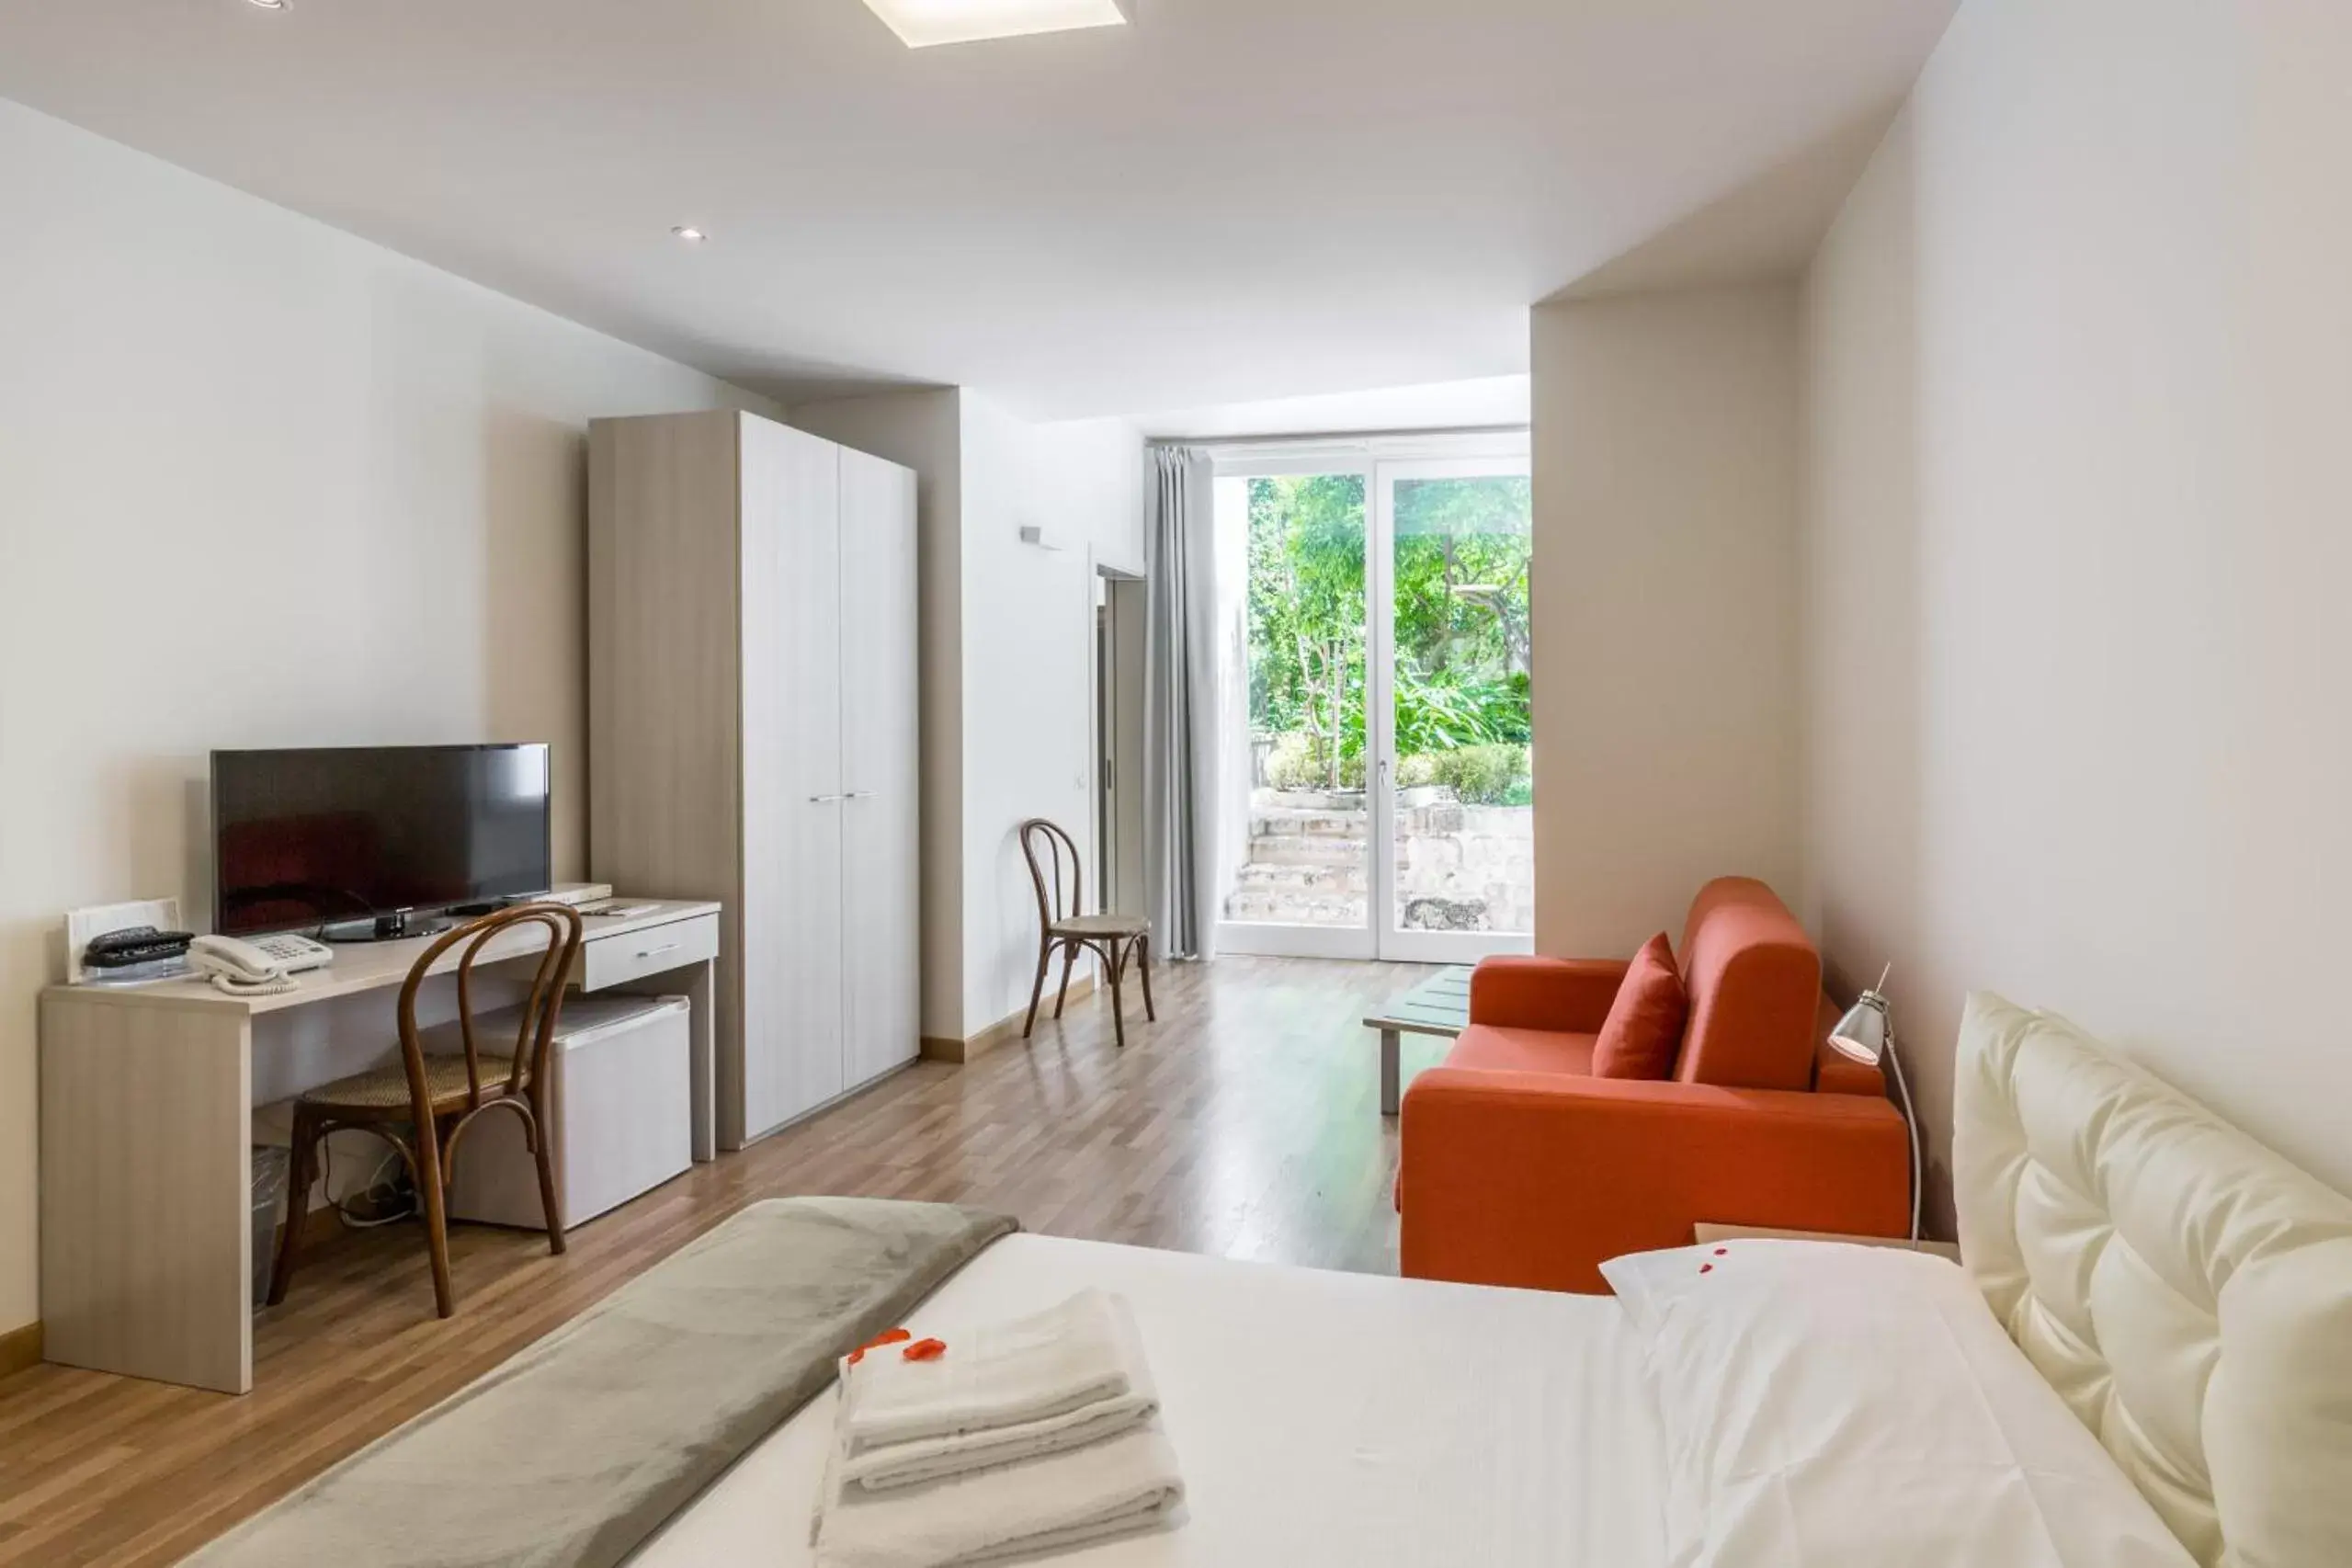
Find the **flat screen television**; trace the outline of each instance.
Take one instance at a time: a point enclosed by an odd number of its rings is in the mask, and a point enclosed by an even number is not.
[[[551,884],[549,749],[544,744],[491,745],[216,751],[211,756],[211,800],[215,857],[214,930],[231,936],[323,927],[328,936],[405,935],[401,914],[506,901],[547,891]]]

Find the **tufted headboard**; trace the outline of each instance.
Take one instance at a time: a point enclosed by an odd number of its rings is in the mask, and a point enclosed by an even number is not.
[[[1962,1025],[1956,1090],[1954,1165],[1962,1250],[1969,1269],[2017,1344],[2102,1442],[2173,1530],[2207,1568],[2340,1568],[2352,1563],[2352,1202],[2062,1020],[1981,994],[1970,999]]]

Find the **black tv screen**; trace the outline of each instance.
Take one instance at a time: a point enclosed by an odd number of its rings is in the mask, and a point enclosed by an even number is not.
[[[551,884],[549,751],[545,744],[218,751],[211,758],[211,794],[216,864],[215,930],[235,936],[359,921],[402,909],[431,910],[540,892]]]

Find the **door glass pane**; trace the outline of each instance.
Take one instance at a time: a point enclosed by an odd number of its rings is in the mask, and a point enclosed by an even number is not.
[[[1397,479],[1393,482],[1394,702],[1397,876],[1393,916],[1397,929],[1531,934],[1534,889],[1528,577],[1531,540],[1531,486],[1526,474]]]
[[[1245,615],[1250,801],[1224,915],[1237,923],[1365,928],[1369,913],[1369,820],[1365,785],[1367,482],[1361,473],[1251,478],[1246,482],[1248,582]]]

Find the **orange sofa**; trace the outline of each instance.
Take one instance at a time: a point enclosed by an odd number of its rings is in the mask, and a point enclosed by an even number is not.
[[[1411,1277],[1595,1293],[1606,1291],[1597,1266],[1623,1253],[1688,1244],[1700,1221],[1892,1237],[1908,1231],[1910,1160],[1906,1131],[1876,1068],[1853,1063],[1825,1046],[1837,1015],[1821,990],[1821,960],[1793,916],[1763,882],[1728,878],[1708,884],[1693,902],[1677,957],[1691,1006],[1671,1080],[1596,1079],[1590,1073],[1595,1041],[1629,966],[1625,961],[1506,957],[1482,961],[1471,979],[1470,1024],[1441,1066],[1419,1074],[1402,1102],[1402,1271]]]

